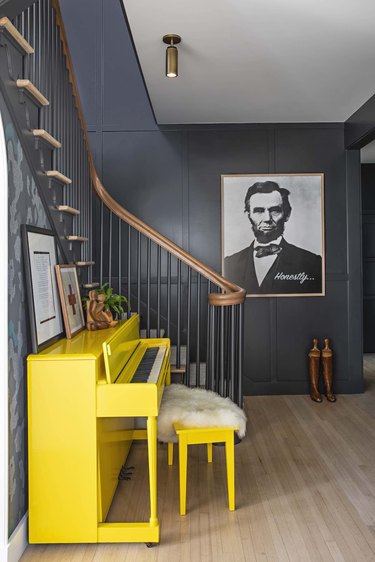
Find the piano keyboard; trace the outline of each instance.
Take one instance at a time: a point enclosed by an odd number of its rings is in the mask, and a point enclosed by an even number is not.
[[[161,368],[167,348],[164,346],[159,346],[157,347],[149,347],[145,352],[131,381],[133,383],[157,383]]]

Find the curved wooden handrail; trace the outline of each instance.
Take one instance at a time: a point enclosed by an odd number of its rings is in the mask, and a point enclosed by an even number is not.
[[[66,63],[72,88],[78,114],[85,141],[90,170],[90,174],[94,189],[98,196],[103,202],[115,215],[152,240],[187,265],[202,275],[222,289],[223,293],[212,293],[208,295],[209,304],[217,306],[227,306],[244,303],[246,295],[246,291],[234,283],[226,279],[214,270],[207,266],[160,233],[126,210],[108,193],[102,184],[95,167],[91,151],[81,102],[72,63],[62,16],[58,0],[52,0],[52,5],[55,10],[56,16],[56,22],[60,29],[60,34],[66,59]]]

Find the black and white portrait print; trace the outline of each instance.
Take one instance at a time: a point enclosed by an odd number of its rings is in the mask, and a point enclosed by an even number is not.
[[[325,294],[324,262],[324,179],[323,174],[295,174],[291,175],[222,175],[222,272],[224,276],[246,290],[248,297],[271,296],[321,296]]]

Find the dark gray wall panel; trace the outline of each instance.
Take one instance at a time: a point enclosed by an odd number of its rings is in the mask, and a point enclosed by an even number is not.
[[[245,336],[244,357],[244,378],[243,382],[245,394],[250,394],[252,382],[262,382],[268,384],[272,381],[272,340],[271,336],[272,332],[272,303],[271,299],[247,299],[245,306],[245,323],[244,330]],[[261,354],[258,350],[262,350]]]
[[[374,353],[375,349],[374,335],[375,331],[374,321],[375,317],[375,298],[364,298],[363,303],[363,322],[364,336],[363,340],[364,352]]]
[[[6,16],[11,20],[17,16],[23,11],[34,3],[35,0],[2,0],[0,10],[0,17]]]
[[[277,129],[275,135],[276,139],[275,146],[275,153],[276,171],[284,173],[303,173],[320,172],[325,174],[325,232],[326,254],[326,274],[347,273],[346,247],[347,243],[346,221],[345,164],[345,156],[343,142],[343,128],[331,128]]]
[[[103,71],[104,75],[103,86],[103,128],[108,130],[157,129],[144,84],[134,52],[133,46],[126,27],[123,14],[121,9],[120,0],[105,0],[103,7],[103,35],[104,39],[103,50]]]
[[[375,212],[375,164],[362,164],[361,167],[362,206],[362,210],[366,212],[372,211]]]
[[[346,385],[347,392],[363,392],[363,349],[362,344],[363,336],[362,313],[362,268],[361,245],[361,207],[360,184],[360,154],[358,150],[346,151],[346,192],[348,213],[347,222],[347,234],[348,245],[347,249],[349,281],[348,290],[348,301],[342,305],[347,307],[348,313],[348,322],[347,326],[348,332],[348,372],[350,376],[350,384]]]
[[[101,33],[101,13],[102,7],[101,0],[81,0],[78,2],[73,2],[61,1],[61,9],[66,29],[69,47],[72,57],[73,63],[85,116],[88,130],[97,129],[100,117],[99,109],[100,87],[98,80],[98,76],[100,57]]]
[[[323,298],[318,297],[297,299],[278,299],[277,306],[277,348],[278,380],[291,382],[300,381],[308,382],[307,355],[312,346],[313,337],[319,338],[319,348],[323,347],[323,339],[328,337],[332,345],[335,357],[334,366],[334,380],[348,380],[347,365],[348,339],[347,322],[347,312],[343,305],[347,299],[347,282],[343,281],[327,282],[327,297]]]
[[[360,148],[364,146],[369,142],[375,138],[375,94],[357,110],[345,123],[345,145],[347,148],[352,146],[356,148]]]
[[[189,208],[189,251],[201,260],[214,267],[217,271],[221,271],[221,243],[220,239],[221,225],[221,174],[244,173],[268,173],[268,130],[224,130],[190,132],[188,138]]]
[[[361,169],[362,219],[362,249],[363,271],[363,331],[364,339],[363,346],[365,353],[373,353],[375,350],[375,316],[374,312],[375,304],[375,205],[375,164],[362,164]]]
[[[363,277],[363,287],[364,295],[367,297],[372,296],[370,297],[375,297],[375,261],[370,261],[372,262],[367,262],[364,268]],[[375,333],[374,336],[375,338]]]
[[[363,218],[363,258],[375,258],[375,215],[365,215]]]
[[[100,177],[102,176],[102,134],[95,132],[89,132],[88,134],[90,146],[94,160],[95,166],[97,172]]]
[[[182,133],[174,132],[117,132],[103,134],[103,182],[114,198],[128,210],[171,239],[178,244],[182,244]]]

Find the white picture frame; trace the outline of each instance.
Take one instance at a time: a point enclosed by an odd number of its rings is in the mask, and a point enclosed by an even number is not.
[[[274,297],[325,296],[325,253],[324,230],[324,173],[319,173],[303,174],[233,174],[221,176],[221,243],[222,275],[245,289],[248,297]],[[272,237],[278,235],[276,239],[271,241],[265,238],[269,234],[261,230],[262,226],[257,226],[257,219],[254,213],[263,209],[266,213],[268,204],[261,201],[272,201],[273,196],[280,207],[283,217]],[[278,254],[272,258],[264,255],[259,256],[259,246],[279,242]],[[270,219],[268,231],[272,231],[272,224],[276,224]],[[258,206],[250,205],[255,200]]]

